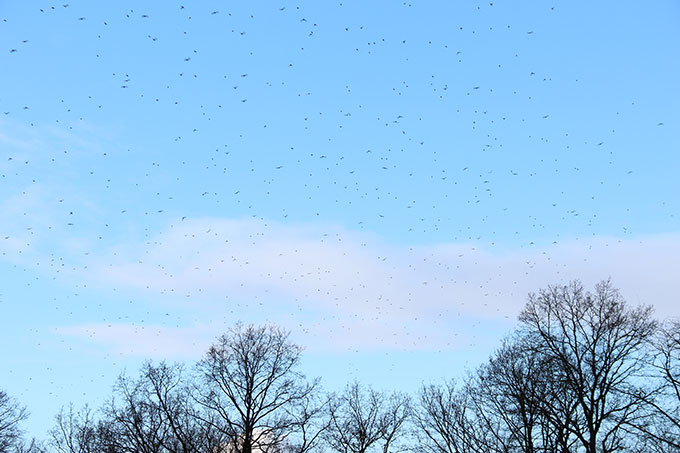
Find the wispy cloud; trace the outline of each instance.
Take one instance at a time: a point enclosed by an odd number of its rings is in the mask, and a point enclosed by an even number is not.
[[[143,294],[156,295],[176,307],[182,304],[190,306],[197,318],[277,322],[294,330],[302,341],[317,349],[432,349],[466,347],[483,341],[489,325],[495,336],[512,327],[529,293],[547,285],[579,278],[588,286],[609,276],[632,304],[645,303],[654,305],[660,317],[676,315],[674,258],[680,254],[680,236],[672,234],[626,240],[604,237],[501,252],[467,244],[439,244],[420,246],[387,243],[374,235],[354,232],[338,227],[314,225],[290,225],[251,219],[242,220],[208,218],[179,221],[144,244],[120,246],[91,259],[88,278],[97,284],[139,291]],[[211,328],[138,328],[130,325],[125,331],[98,328],[91,340],[110,343],[118,351],[148,351],[148,346],[135,347],[128,338],[158,339],[178,338],[161,344],[193,344],[220,333],[215,325]],[[175,346],[161,350],[171,354]]]
[[[166,325],[164,319],[149,319],[147,327],[96,322],[67,328],[94,342],[100,343],[120,353],[133,355],[158,354],[183,355],[197,348],[184,349],[184,344],[208,344],[227,325],[239,319],[249,322],[277,322],[298,333],[300,341],[317,350],[466,348],[485,340],[484,330],[497,336],[512,328],[528,293],[550,284],[580,278],[588,286],[609,276],[631,303],[654,304],[660,317],[677,315],[675,285],[677,279],[675,261],[680,254],[680,234],[668,234],[634,238],[596,237],[541,246],[506,249],[471,243],[445,243],[422,245],[389,242],[372,233],[352,231],[341,226],[312,223],[291,224],[254,219],[196,218],[179,219],[141,242],[120,236],[115,247],[100,246],[85,230],[71,231],[44,187],[36,185],[20,195],[3,200],[0,209],[10,221],[3,225],[2,258],[50,273],[54,277],[105,292],[114,289],[137,293],[136,304],[153,304],[192,313],[178,327]]]

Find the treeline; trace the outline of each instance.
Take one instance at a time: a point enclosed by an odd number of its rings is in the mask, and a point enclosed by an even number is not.
[[[62,453],[127,452],[150,453],[280,453],[331,452],[354,453],[415,451],[437,453],[535,453],[680,452],[680,322],[654,320],[651,307],[629,307],[607,280],[588,292],[579,282],[549,287],[531,295],[519,318],[519,326],[481,366],[459,382],[424,384],[417,395],[378,391],[354,381],[339,393],[323,393],[318,379],[307,380],[298,370],[302,349],[290,341],[288,332],[274,326],[236,325],[212,345],[201,360],[189,369],[177,364],[147,362],[135,377],[120,376],[109,399],[100,409],[66,407],[57,415],[48,440],[27,442],[22,437],[20,422],[28,416],[24,407],[0,391],[0,452],[57,452]]]

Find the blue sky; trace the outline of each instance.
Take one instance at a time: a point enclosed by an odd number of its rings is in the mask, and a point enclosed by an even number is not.
[[[290,329],[294,340],[305,347],[304,368],[332,391],[354,377],[380,387],[415,390],[421,382],[456,376],[482,361],[513,327],[529,291],[577,278],[590,285],[609,276],[631,303],[653,304],[660,318],[677,316],[677,258],[680,254],[679,145],[680,7],[677,2],[279,2],[97,2],[0,2],[0,336],[4,347],[0,386],[28,406],[32,414],[25,427],[41,437],[61,405],[101,404],[121,370],[133,374],[143,359],[196,361],[213,339],[236,322],[272,322]]]

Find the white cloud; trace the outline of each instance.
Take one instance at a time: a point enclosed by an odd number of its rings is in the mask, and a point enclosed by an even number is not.
[[[91,277],[107,285],[161,295],[171,304],[190,304],[196,318],[277,322],[299,333],[299,339],[316,350],[393,349],[433,349],[469,347],[512,327],[528,293],[550,284],[580,278],[588,287],[609,276],[631,303],[653,303],[660,318],[676,314],[674,261],[680,254],[680,235],[672,234],[624,240],[604,237],[554,244],[545,248],[525,248],[500,252],[466,244],[435,244],[421,247],[387,243],[372,235],[316,225],[287,225],[251,219],[235,220],[208,218],[180,221],[142,245],[114,248],[90,263]],[[188,341],[197,329],[164,330],[164,335]],[[114,342],[114,335],[92,339]]]

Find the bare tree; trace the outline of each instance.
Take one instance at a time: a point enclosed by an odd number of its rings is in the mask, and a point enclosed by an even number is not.
[[[480,367],[474,380],[473,396],[478,412],[483,415],[484,425],[491,429],[491,433],[510,448],[527,453],[534,453],[540,446],[540,433],[542,406],[541,398],[545,393],[542,388],[545,381],[539,378],[541,366],[538,355],[526,351],[519,345],[506,342],[495,353],[488,362]]]
[[[644,343],[657,330],[657,323],[651,318],[651,307],[628,308],[618,292],[609,281],[600,282],[593,293],[586,291],[579,281],[567,285],[553,286],[530,295],[528,303],[520,315],[524,333],[533,343],[533,347],[557,368],[552,378],[564,386],[565,392],[562,397],[571,398],[575,409],[574,416],[565,427],[579,442],[586,453],[604,453],[618,451],[626,447],[625,426],[642,412],[643,402],[634,396],[637,392],[636,380],[649,360]]]
[[[421,449],[433,453],[486,453],[493,450],[488,448],[491,443],[487,432],[479,421],[470,394],[470,386],[466,385],[458,386],[452,380],[441,385],[431,384],[423,385],[419,393],[419,400],[414,413],[415,434]]]
[[[121,374],[115,386],[113,398],[104,405],[98,420],[87,406],[78,412],[74,411],[72,406],[56,415],[56,425],[51,431],[51,446],[59,453],[132,452],[161,452],[184,453],[212,452],[220,443],[222,439],[213,435],[211,425],[200,421],[205,418],[197,416],[198,409],[188,391],[190,387],[184,381],[182,365],[170,365],[163,362],[157,365],[146,361],[136,380]]]
[[[190,393],[192,388],[185,380],[182,366],[178,364],[169,364],[162,362],[156,365],[147,361],[143,366],[138,377],[133,379],[121,374],[114,389],[114,396],[103,408],[103,425],[97,432],[100,444],[113,451],[126,452],[158,453],[162,452],[185,453],[211,452],[226,439],[216,431],[210,415],[202,413],[202,408],[196,405],[194,396]]]
[[[104,420],[108,431],[102,433],[102,442],[111,449],[118,452],[159,453],[166,451],[164,447],[167,443],[170,430],[165,420],[162,408],[150,401],[145,384],[142,380],[134,380],[122,374],[114,388],[114,395],[103,408]]]
[[[5,392],[0,389],[0,453],[8,452],[13,448],[21,444],[22,434],[19,424],[28,417],[28,413],[25,407],[19,404],[16,400],[12,398]]]
[[[292,429],[286,439],[285,451],[288,453],[304,453],[318,451],[322,451],[322,447],[323,435],[328,428],[330,424],[326,409],[329,403],[329,399],[321,399],[317,393],[313,393],[298,401],[286,411],[293,421]]]
[[[404,433],[404,426],[411,412],[410,399],[405,394],[395,393],[387,396],[370,388],[364,390],[358,382],[354,381],[346,387],[345,391],[339,396],[334,396],[329,403],[330,424],[326,434],[326,439],[331,448],[338,452],[349,453],[366,453],[377,448],[386,453],[393,449],[400,436]]]
[[[504,341],[502,345],[492,356],[487,363],[483,364],[468,384],[470,393],[478,418],[486,432],[495,439],[503,451],[517,451],[525,453],[533,453],[545,451],[560,452],[569,452],[576,441],[567,428],[574,417],[576,408],[572,398],[564,398],[568,391],[554,372],[555,365],[550,359],[527,343],[526,338],[516,335]]]
[[[58,453],[95,453],[103,450],[100,441],[98,421],[94,417],[94,415],[87,405],[79,411],[74,411],[73,406],[69,404],[68,411],[62,409],[56,417],[56,426],[50,431],[51,445]]]
[[[14,448],[13,453],[47,453],[48,451],[41,442],[37,441],[34,437],[28,442],[20,441]]]
[[[398,443],[400,438],[405,434],[404,428],[411,416],[412,410],[410,397],[405,394],[397,392],[392,392],[386,399],[384,403],[380,422],[383,431],[382,448],[383,453],[387,453],[396,449],[401,449]]]
[[[289,342],[289,333],[277,327],[271,326],[256,327],[252,325],[245,326],[239,323],[225,335],[221,336],[197,365],[202,384],[197,387],[197,400],[213,419],[207,421],[228,440],[231,450],[237,453],[251,453],[257,449],[263,453],[280,451],[283,447],[287,436],[298,426],[299,421],[289,413],[315,391],[318,380],[308,384],[301,373],[297,371],[302,348]]]
[[[201,418],[207,418],[200,415],[200,410],[195,406],[193,397],[190,393],[191,389],[184,381],[183,367],[177,364],[169,365],[165,361],[155,366],[148,361],[143,368],[140,380],[145,383],[145,392],[146,398],[150,404],[159,408],[168,430],[167,436],[164,437],[163,444],[165,450],[180,453],[192,453],[202,451],[211,451],[218,446],[222,439],[209,423],[201,422]]]
[[[658,335],[651,341],[654,354],[654,358],[650,365],[649,380],[656,383],[645,391],[641,389],[634,395],[645,404],[645,415],[634,420],[630,424],[633,428],[632,433],[642,437],[646,440],[645,447],[648,451],[664,452],[669,451],[680,451],[680,321],[669,321],[659,330]]]

